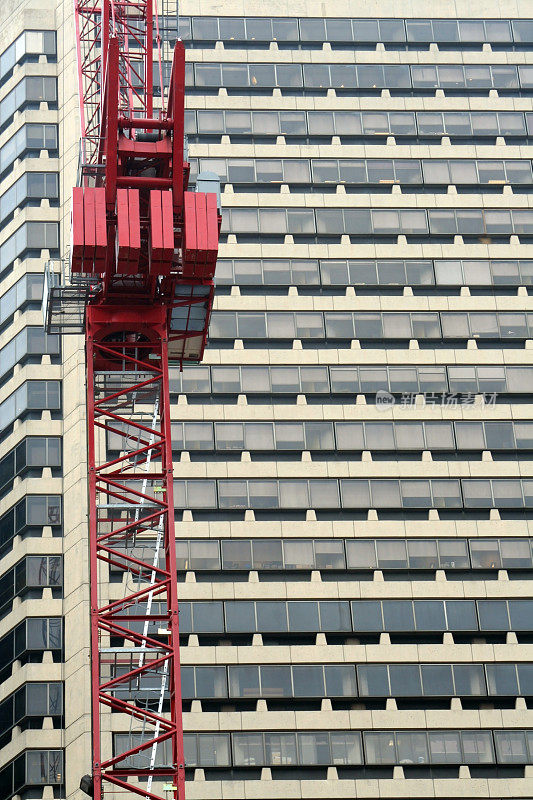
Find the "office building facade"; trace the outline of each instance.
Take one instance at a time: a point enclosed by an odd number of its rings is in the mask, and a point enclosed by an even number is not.
[[[206,169],[221,176],[223,218],[216,301],[203,365],[171,372],[178,575],[187,785],[189,799],[288,797],[531,797],[533,784],[533,698],[531,510],[533,506],[533,330],[533,200],[533,20],[527,2],[442,3],[430,11],[425,3],[279,2],[271,4],[182,0],[179,18],[165,5],[164,72],[177,34],[187,46],[186,128],[192,179]],[[76,179],[79,133],[73,23],[71,5],[35,0],[0,11],[0,457],[5,479],[0,500],[0,723],[0,798],[81,796],[78,779],[90,770],[89,628],[83,338],[43,335],[39,306],[44,261],[62,259],[69,245],[69,192]],[[139,742],[142,733],[110,713],[103,723],[105,747]],[[113,569],[101,576],[111,600],[121,596],[129,576]],[[102,446],[117,452],[112,436]]]

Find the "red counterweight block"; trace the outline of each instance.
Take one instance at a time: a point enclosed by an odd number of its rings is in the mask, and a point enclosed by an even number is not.
[[[150,274],[153,276],[170,274],[174,253],[174,225],[172,191],[150,190]]]
[[[116,207],[117,223],[116,248],[116,273],[124,275],[134,275],[139,273],[140,245],[140,212],[139,189],[118,188],[117,193]]]
[[[185,278],[211,279],[214,275],[218,250],[218,219],[217,198],[214,193],[199,193],[185,192],[184,197],[184,235],[183,258],[183,274]]]
[[[72,228],[71,251],[71,272],[78,273],[96,274],[104,272],[107,241],[105,194],[104,188],[86,187],[74,187],[72,199]]]

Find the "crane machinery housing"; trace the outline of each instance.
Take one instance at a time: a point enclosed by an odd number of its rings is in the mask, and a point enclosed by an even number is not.
[[[182,725],[169,382],[169,364],[197,363],[203,356],[213,298],[213,283],[221,218],[219,184],[212,174],[199,175],[194,192],[188,190],[189,165],[184,154],[184,107],[185,53],[182,41],[175,42],[168,92],[164,92],[159,23],[150,0],[75,0],[81,131],[80,166],[72,197],[72,222],[69,267],[62,276],[47,265],[42,309],[48,331],[86,333],[86,357],[91,641],[92,773],[83,777],[80,788],[98,800],[108,791],[126,791],[154,800],[184,797],[185,772]],[[113,749],[108,710],[129,723],[128,749],[118,752]],[[109,566],[123,572],[123,597],[110,601],[103,591]],[[154,112],[153,68],[160,70],[161,109]],[[119,456],[106,456],[109,437],[120,440]]]

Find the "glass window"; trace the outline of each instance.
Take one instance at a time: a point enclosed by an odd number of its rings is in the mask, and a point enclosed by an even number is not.
[[[335,125],[333,112],[326,112],[310,111],[308,114],[308,118],[309,134],[312,136],[331,136],[335,134]],[[303,72],[305,76],[307,73]]]
[[[287,666],[281,666],[277,665],[273,666],[267,665],[263,665],[260,670],[261,678],[261,694],[265,697],[292,697],[291,667]]]
[[[485,440],[483,423],[479,422],[455,422],[455,429],[458,449],[473,450],[485,450]]]
[[[320,623],[319,629],[322,631],[349,631],[351,628],[350,615],[348,601],[339,601],[334,600],[330,601],[319,601]]]
[[[265,743],[266,763],[271,766],[296,765],[297,761],[295,734],[291,733],[265,733],[264,736]]]
[[[464,73],[466,80],[466,87],[474,89],[479,88],[489,88],[492,84],[490,67],[481,66],[469,66],[464,66]],[[457,85],[463,86],[465,83],[458,83]]]
[[[365,448],[371,450],[394,450],[395,446],[394,437],[394,426],[392,422],[385,422],[381,423],[375,422],[367,422],[365,425]]]
[[[244,438],[243,423],[215,423],[215,433],[217,449],[226,450],[236,450],[241,451],[245,449],[244,442]]]
[[[377,563],[374,540],[349,540],[345,542],[346,551],[347,565],[348,569],[376,569]]]
[[[357,671],[358,683],[361,696],[378,697],[388,697],[390,693],[388,673],[388,669],[386,665],[374,665],[361,665],[357,666]]]
[[[285,602],[279,601],[257,601],[256,606],[257,620],[258,630],[268,632],[284,632],[288,630],[287,623],[287,607]]]
[[[324,697],[324,679],[323,668],[321,665],[317,666],[313,665],[306,665],[304,666],[293,666],[292,671],[294,694],[295,697]],[[266,669],[263,666],[262,670]]]
[[[460,234],[470,235],[482,233],[484,232],[484,228],[483,215],[481,211],[472,209],[474,210],[457,210],[456,215],[456,232]]]
[[[284,111],[280,113],[280,126],[279,133],[288,136],[293,136],[297,135],[301,136],[307,134],[306,115],[304,111]]]
[[[499,544],[497,539],[472,539],[469,544],[473,568],[490,569],[501,568],[501,563],[499,549]]]
[[[380,88],[386,85],[384,82],[383,66],[378,64],[369,64],[365,65],[357,65],[357,84],[358,88]]]
[[[342,507],[347,508],[360,508],[367,509],[372,506],[370,504],[370,491],[368,481],[362,480],[347,480],[345,479],[340,481]]]
[[[426,601],[418,600],[414,602],[414,607],[416,623],[416,629],[419,631],[443,631],[447,629],[443,602],[438,600],[432,601]]]
[[[272,41],[272,21],[266,18],[247,17],[249,18],[245,18],[246,32],[246,38],[253,41],[254,40],[268,42]]]
[[[492,66],[491,69],[493,83],[496,88],[501,89],[515,89],[519,88],[519,84],[516,66]],[[523,86],[531,85],[531,76],[527,67],[520,67],[518,71],[520,78],[520,85]]]
[[[199,765],[207,767],[218,767],[230,765],[229,738],[228,734],[202,734],[198,736],[198,745]]]
[[[244,432],[245,449],[250,451],[259,450],[274,450],[276,445],[274,443],[274,432],[272,423],[245,423]]]
[[[218,542],[205,540],[203,541],[190,541],[190,568],[193,570],[206,570],[220,569],[220,559],[218,547]]]
[[[509,609],[511,624],[511,629],[516,631],[529,630],[531,626],[531,615],[533,612],[533,601],[527,600],[509,600]]]
[[[428,733],[429,750],[432,763],[455,764],[460,764],[462,760],[461,752],[460,737],[459,732],[453,731],[432,731]]]
[[[359,388],[358,372],[356,368],[354,369],[339,368],[331,367],[330,369],[331,389],[333,393],[349,394],[350,393],[356,394]]]
[[[195,667],[196,689],[196,697],[203,698],[220,698],[227,697],[228,692],[226,682],[226,670],[224,666],[216,667],[211,666],[205,667],[199,667]]]
[[[295,541],[287,540],[283,542],[284,560],[285,569],[313,569],[314,563],[313,544],[311,540],[301,540]]]
[[[432,24],[430,20],[406,20],[405,24],[407,32],[407,42],[433,42]]]
[[[329,736],[328,732],[321,732],[317,733],[298,733],[299,763],[303,765],[330,764],[330,757]]]
[[[531,567],[531,553],[529,541],[524,539],[510,539],[502,538],[500,542],[501,560],[503,569],[516,568],[527,568]]]
[[[362,112],[362,122],[363,130],[366,135],[374,135],[389,134],[390,132],[389,115],[385,112]]]
[[[265,763],[263,747],[263,735],[260,733],[236,733],[232,734],[233,754],[233,762],[234,766],[259,766]]]
[[[348,89],[353,88],[357,85],[356,80],[356,69],[355,65],[345,64],[346,65],[330,64],[330,74],[331,86],[336,89]]]
[[[402,499],[401,507],[408,508],[428,508],[432,506],[430,483],[428,480],[402,480],[400,483]]]
[[[353,665],[348,664],[344,665],[324,665],[326,696],[331,698],[340,697],[356,697],[357,693],[355,677],[355,670]]]
[[[488,763],[494,763],[494,755],[491,735],[489,731],[461,731],[462,746],[463,750],[465,764]]]
[[[378,563],[380,569],[394,569],[407,567],[406,542],[400,539],[396,540],[392,539],[380,540],[378,539],[375,544],[377,549]]]
[[[316,602],[304,601],[288,601],[287,606],[289,618],[289,629],[292,631],[316,631],[320,629],[318,613],[318,607]]]
[[[252,569],[251,541],[241,540],[228,540],[221,542],[222,554],[222,559],[223,569],[232,570],[247,570]]]
[[[221,64],[194,64],[195,84],[198,87],[209,87],[218,88],[223,85],[221,75]]]
[[[430,664],[420,666],[422,681],[422,694],[429,696],[454,696],[454,690],[451,665],[447,664]]]
[[[437,19],[432,22],[433,28],[433,33],[434,37],[433,41],[440,42],[455,42],[459,41],[458,26],[461,30],[461,21],[458,22],[454,20],[441,20]],[[481,22],[481,33],[483,30],[483,26]]]
[[[480,626],[480,630],[499,631],[504,631],[509,630],[509,621],[506,601],[500,600],[481,600],[477,602]]]
[[[524,506],[524,501],[522,493],[522,486],[520,480],[496,480],[492,482],[494,498],[494,505],[498,508],[520,508]]]
[[[394,738],[394,733],[364,732],[364,741],[366,756],[366,763],[371,764],[392,764],[396,763],[396,754]]]
[[[454,449],[454,440],[452,424],[448,422],[424,422],[424,431],[427,448],[431,450],[436,449]]]
[[[520,694],[523,696],[529,696],[533,695],[533,664],[517,664],[517,669],[520,686]]]
[[[252,540],[253,552],[253,568],[258,570],[265,569],[280,569],[283,567],[282,552],[282,543],[278,540]]]
[[[437,76],[437,68],[434,66],[422,66],[412,65],[410,68],[413,88],[436,88],[439,84]]]
[[[199,632],[203,633],[220,632],[224,631],[223,610],[223,604],[220,602],[192,602],[193,624],[192,630],[197,633]]]
[[[507,423],[502,421],[500,422],[487,422],[484,426],[488,449],[492,450],[507,449],[513,449],[515,446],[514,427],[512,422]]]
[[[461,665],[454,665],[453,668],[456,696],[481,696],[486,694],[486,688],[484,670],[482,665],[470,664],[465,664]]]
[[[218,19],[216,18],[203,17],[203,18],[195,17],[192,19],[193,33],[193,37],[200,40],[215,41],[218,39]]]
[[[298,25],[298,20],[295,18],[274,18],[272,21],[273,36],[274,40],[287,41],[292,41],[297,42],[299,38]]]
[[[420,669],[418,665],[392,664],[389,667],[390,687],[392,697],[408,697],[421,696],[422,692],[420,673]]]
[[[378,19],[353,19],[352,22],[353,29],[356,35],[356,40],[362,42],[369,42],[374,43],[379,41],[378,24]]]
[[[259,135],[279,135],[279,118],[277,112],[266,112],[254,111],[252,115],[252,129],[254,134]]]
[[[303,64],[303,72],[304,86],[310,88],[325,88],[330,86],[329,65],[311,64]],[[310,121],[310,134],[311,132],[311,119]]]
[[[499,763],[510,763],[525,764],[530,761],[527,750],[526,743],[526,738],[523,731],[494,731],[497,758]]]
[[[416,135],[416,124],[414,112],[403,112],[399,111],[397,112],[391,111],[389,113],[390,131],[392,135]]]
[[[277,85],[275,74],[275,69],[274,65],[266,64],[250,64],[248,67],[249,76],[248,85],[252,87],[260,87],[271,88]]]
[[[518,20],[511,20],[511,24],[513,36],[513,40],[516,42],[525,43],[529,44],[533,38],[533,20]]]
[[[335,423],[335,431],[337,446],[338,450],[347,450],[360,451],[365,449],[364,430],[362,422],[348,422],[344,423]]]
[[[380,601],[371,601],[362,600],[351,602],[353,626],[354,631],[371,632],[379,632],[383,630],[382,611]],[[388,629],[388,625],[385,627]]]
[[[399,482],[395,480],[371,480],[372,508],[396,508],[401,507],[402,503],[400,499],[400,491]]]
[[[315,540],[314,544],[315,556],[315,565],[317,569],[343,569],[345,565],[344,560],[344,550],[342,541],[330,540]]]
[[[407,543],[409,558],[409,567],[415,569],[436,569],[438,565],[437,545],[436,541],[428,539],[409,539]]]
[[[263,509],[270,508],[279,508],[278,485],[276,481],[257,480],[250,480],[248,483],[248,501],[251,508]]]
[[[244,23],[244,19],[240,18],[220,17],[219,20],[220,40],[237,40],[242,41],[246,39]]]
[[[413,610],[413,605],[411,601],[403,600],[397,601],[383,601],[383,613],[385,630],[390,631],[411,631],[415,629]]]
[[[303,480],[284,480],[279,482],[280,504],[280,508],[301,508],[306,509],[310,507],[309,503],[308,482]]]
[[[486,670],[488,690],[490,695],[503,696],[511,696],[515,697],[518,693],[518,684],[516,672],[516,666],[513,664],[486,664]]]
[[[445,602],[447,622],[447,629],[451,631],[474,631],[478,630],[478,626],[476,610],[476,605],[474,601],[461,600],[453,601],[450,600]]]
[[[228,110],[224,112],[210,111],[198,111],[198,115],[209,115],[210,125],[215,126],[213,130],[220,133],[224,132],[228,134],[247,134],[252,132],[252,122],[251,113],[246,111],[230,111]],[[224,113],[225,126],[221,125],[218,115]]]
[[[226,624],[226,630],[229,632],[250,632],[256,631],[254,603],[250,601],[226,601],[224,605]]]
[[[486,480],[476,480],[462,479],[462,485],[465,507],[489,508],[493,506],[492,499],[492,493],[490,481]]]
[[[427,738],[425,733],[403,732],[396,733],[397,755],[400,764],[424,764],[428,762]]]

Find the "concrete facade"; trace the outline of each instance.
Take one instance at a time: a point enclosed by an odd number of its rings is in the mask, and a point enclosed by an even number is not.
[[[523,549],[531,536],[532,341],[529,325],[533,223],[530,179],[511,177],[518,161],[531,166],[533,135],[530,38],[519,25],[496,29],[460,28],[461,42],[448,33],[412,34],[409,46],[384,25],[375,37],[354,25],[355,48],[339,29],[313,34],[305,19],[457,20],[524,21],[533,16],[528,2],[443,2],[431,10],[425,2],[280,2],[181,0],[180,12],[191,65],[236,65],[221,74],[226,86],[210,86],[206,71],[190,72],[187,105],[191,169],[229,170],[221,193],[224,219],[218,294],[203,368],[173,372],[175,438],[176,518],[184,677],[184,715],[190,799],[228,798],[531,797],[533,771],[533,718],[531,714],[533,643],[527,624],[533,565]],[[90,769],[89,639],[83,341],[63,336],[61,354],[31,351],[0,375],[0,405],[28,381],[61,381],[61,402],[2,419],[1,459],[29,437],[62,437],[62,460],[20,469],[0,498],[0,577],[28,556],[63,556],[62,581],[24,587],[2,609],[0,639],[30,618],[65,620],[62,645],[15,651],[1,676],[0,703],[31,682],[64,684],[64,712],[14,719],[15,727],[0,731],[1,800],[17,792],[82,798],[78,779]],[[1,9],[1,54],[25,31],[56,31],[56,53],[31,51],[0,76],[0,149],[28,124],[57,126],[57,146],[22,147],[14,160],[0,162],[0,349],[27,327],[41,325],[39,302],[27,300],[2,318],[1,299],[17,281],[68,249],[70,188],[75,181],[79,135],[72,4],[30,0]],[[343,209],[516,212],[500,229],[437,228],[420,233],[394,222],[370,232],[350,226],[307,228],[295,221],[250,222],[254,209],[278,211]],[[517,80],[467,72],[463,88],[446,70],[411,87],[371,83],[325,82],[312,70],[271,85],[255,65],[343,65],[520,67]],[[58,173],[59,193],[2,213],[2,196],[24,173]],[[367,117],[368,131],[328,127],[332,119],[300,114],[411,112],[417,130],[385,129]],[[44,519],[27,518],[7,542],[2,516],[30,495],[63,496],[61,526],[48,505]],[[57,78],[57,99],[25,101],[10,117],[1,104],[22,78]],[[402,180],[401,169],[462,160],[475,163],[477,178],[469,182],[460,163],[450,181]],[[285,35],[239,43],[241,19],[304,20]],[[56,246],[51,230],[3,259],[4,246],[23,223],[61,225]],[[428,114],[469,112],[478,121],[475,131],[439,130]],[[11,764],[30,764],[33,749],[45,752],[53,765],[15,785]],[[360,314],[427,314],[415,318],[393,317],[379,335]],[[129,733],[127,719],[106,715],[104,741]],[[300,112],[298,118],[224,117],[214,112]],[[123,576],[101,574],[112,599],[121,596]],[[377,609],[360,601],[382,601],[383,623],[358,621]],[[412,270],[404,280],[386,278],[392,260]],[[529,131],[503,127],[510,113],[531,124]],[[379,278],[363,276],[361,261],[381,264]],[[349,278],[332,279],[334,261],[354,270]],[[434,280],[414,278],[415,263],[428,265]],[[401,665],[443,666],[443,672],[400,670]],[[501,113],[501,130],[491,129],[485,113]],[[445,376],[446,387],[424,376],[430,368]],[[374,497],[365,504],[361,482],[369,480]],[[186,38],[187,19],[205,20]],[[450,314],[507,314],[467,320]],[[287,667],[262,674],[239,667]],[[317,177],[342,166],[345,178]],[[213,17],[229,24],[210,34]],[[296,277],[304,262],[315,278]],[[239,75],[244,64],[251,69],[245,86]],[[260,264],[267,277],[247,278]],[[451,277],[461,259],[464,277]],[[476,389],[467,368],[478,368]],[[472,278],[475,261],[485,277]],[[282,367],[299,368],[297,380]],[[375,395],[389,390],[382,407]],[[360,368],[358,387],[350,368]]]

